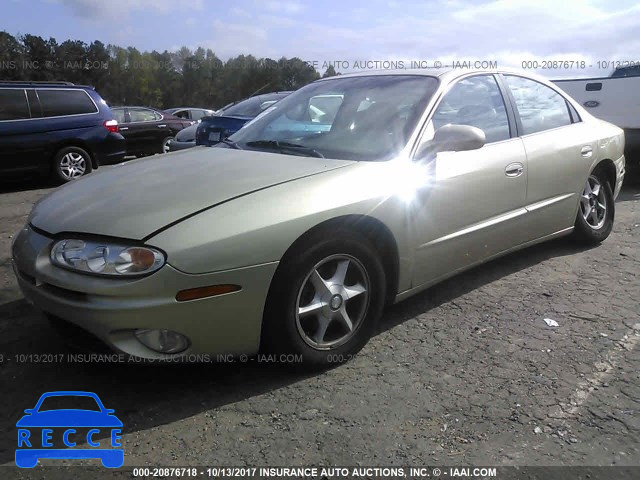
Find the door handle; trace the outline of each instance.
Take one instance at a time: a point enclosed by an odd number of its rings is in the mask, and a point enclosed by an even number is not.
[[[592,156],[593,151],[591,146],[587,145],[588,146],[583,146],[581,150],[581,154],[582,156],[587,158]]]
[[[521,163],[517,162],[509,164],[505,168],[505,175],[508,177],[518,177],[523,174],[524,169],[524,165]]]
[[[166,126],[166,124],[162,124],[157,126],[159,127],[157,128],[165,128]]]

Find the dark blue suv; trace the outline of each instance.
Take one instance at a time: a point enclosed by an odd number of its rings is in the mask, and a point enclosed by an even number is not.
[[[67,182],[85,175],[101,165],[117,163],[123,159],[126,150],[124,137],[118,132],[118,124],[107,104],[92,87],[80,86],[65,82],[0,82],[0,171],[3,176],[12,173],[47,173],[60,182]]]

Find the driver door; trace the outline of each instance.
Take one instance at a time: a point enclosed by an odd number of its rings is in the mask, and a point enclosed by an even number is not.
[[[516,136],[511,110],[507,108],[500,88],[494,75],[477,75],[460,79],[439,102],[422,141],[432,140],[435,129],[447,124],[471,125],[485,131],[486,144],[478,150],[439,153],[429,166],[433,180],[429,187],[418,193],[418,201],[413,212],[413,224],[416,248],[415,254],[414,287],[434,282],[459,270],[487,259],[527,240],[525,226],[527,215],[525,208],[527,183],[526,153],[521,139]]]

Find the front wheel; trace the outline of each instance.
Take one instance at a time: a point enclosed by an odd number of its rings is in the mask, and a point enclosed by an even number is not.
[[[385,295],[385,275],[376,251],[368,240],[345,230],[312,236],[292,254],[288,254],[272,282],[266,307],[262,338],[263,349],[271,353],[286,353],[302,360],[301,365],[295,363],[292,367],[320,368],[344,362],[358,352],[368,341],[382,312]]]
[[[589,244],[596,244],[602,242],[608,237],[612,230],[615,210],[615,204],[610,186],[601,173],[593,172],[588,178],[585,184],[580,198],[580,202],[574,230],[574,235],[576,239],[582,243]]]

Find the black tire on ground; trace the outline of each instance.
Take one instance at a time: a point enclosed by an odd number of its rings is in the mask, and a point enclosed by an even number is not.
[[[264,353],[275,354],[276,361],[281,362],[282,354],[294,354],[296,359],[302,357],[302,363],[296,360],[286,365],[291,368],[309,370],[329,367],[347,361],[365,345],[374,331],[383,309],[386,289],[385,274],[377,252],[369,240],[347,229],[340,228],[329,231],[319,231],[312,234],[293,250],[285,255],[272,281],[266,304],[262,330],[261,348]],[[348,266],[342,283],[347,288],[368,284],[367,292],[349,297],[343,302],[336,298],[337,305],[342,305],[346,311],[355,306],[356,314],[352,316],[353,310],[347,314],[353,323],[352,334],[348,329],[340,310],[329,310],[329,316],[337,314],[330,322],[325,335],[332,331],[336,332],[336,344],[317,348],[308,343],[311,337],[318,334],[321,319],[313,314],[311,319],[304,315],[298,322],[298,306],[304,306],[303,296],[313,297],[309,304],[315,302],[318,295],[317,287],[310,285],[311,279],[310,274],[317,270],[325,280],[330,281],[338,277],[338,264],[346,260]],[[333,299],[330,293],[325,298]],[[346,339],[339,340],[343,333]],[[305,337],[304,328],[309,329]],[[327,310],[330,302],[325,302]]]
[[[612,230],[615,213],[615,204],[611,188],[602,171],[595,170],[589,177],[583,188],[579,204],[576,221],[574,227],[574,238],[579,242],[583,244],[592,245],[597,244],[603,241],[608,237]],[[603,213],[602,209],[603,205],[605,209]],[[597,194],[593,192],[597,189]]]
[[[52,168],[52,176],[55,181],[65,183],[84,176],[92,171],[92,163],[91,158],[87,151],[79,147],[73,146],[65,147],[58,151],[54,157]]]
[[[170,136],[169,137],[165,137],[160,144],[159,153],[168,153],[169,151],[169,142],[175,138]]]

